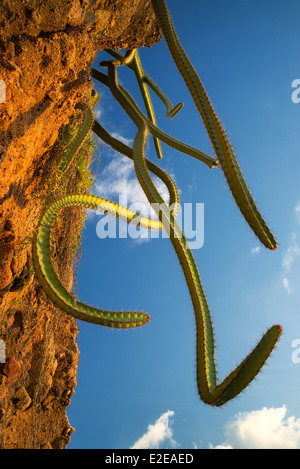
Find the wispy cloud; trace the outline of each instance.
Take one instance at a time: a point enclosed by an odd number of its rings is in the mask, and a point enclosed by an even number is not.
[[[284,404],[282,407],[274,408],[269,408],[265,407],[260,410],[256,410],[237,414],[231,421],[226,424],[225,429],[225,434],[226,440],[221,444],[214,447],[210,445],[210,449],[300,449],[300,419],[293,416],[288,416],[287,408]]]
[[[286,272],[290,270],[295,259],[300,253],[300,248],[297,242],[297,237],[296,233],[292,233],[290,237],[290,243],[288,247],[284,253],[282,264],[283,268]]]
[[[300,202],[295,206],[294,211],[295,214],[299,225],[300,225]]]
[[[133,141],[133,139],[130,139],[123,136],[120,133],[116,132],[110,132],[111,136],[129,146],[132,147]]]
[[[298,239],[298,231],[296,230],[290,234],[289,239],[289,243],[287,247],[284,251],[282,261],[282,283],[283,287],[287,293],[287,294],[291,295],[293,292],[290,281],[289,277],[292,272],[293,265],[300,256],[300,247]],[[296,219],[296,224],[300,227],[300,202],[294,208],[293,212]]]
[[[290,295],[292,292],[292,288],[291,290],[290,284],[288,279],[284,277],[282,280],[282,283],[284,288],[287,292]]]
[[[254,102],[254,105],[257,107],[267,110],[272,110],[277,109],[277,105],[274,102],[274,101],[266,99],[267,100],[262,100]]]
[[[275,104],[273,103],[275,102],[269,101],[262,101],[260,104],[262,108],[267,109],[268,109],[272,110],[277,109],[277,105]]]
[[[262,247],[258,246],[256,247],[251,249],[251,255],[258,254],[260,252],[261,248]]]
[[[168,447],[168,445],[174,448],[179,446],[177,442],[173,438],[172,421],[170,418],[174,415],[174,411],[169,410],[164,413],[156,420],[154,424],[149,424],[146,433],[138,439],[130,449],[158,449],[164,442],[164,448]]]
[[[96,180],[94,191],[95,194],[108,199],[120,203],[120,196],[127,201],[127,206],[133,210],[138,210],[142,215],[156,217],[155,213],[151,208],[147,198],[138,180],[134,170],[133,161],[122,155],[115,154],[108,165],[103,170],[100,175]],[[157,178],[152,178],[156,186],[162,197],[167,201],[169,200],[169,195],[166,186]]]
[[[117,203],[144,216],[157,220],[157,215],[151,206],[140,184],[135,171],[133,161],[127,157],[116,152],[106,144],[103,148],[106,156],[105,161],[108,161],[98,176],[94,180],[93,195],[98,196]],[[152,238],[151,232],[131,225],[127,227],[130,232],[130,238],[135,240],[134,246],[145,242],[149,242]],[[153,181],[158,191],[167,204],[169,201],[169,193],[167,187],[158,177],[151,175]],[[133,140],[122,136],[119,132],[110,132],[112,136],[116,138],[129,146],[132,146]],[[92,220],[97,211],[89,211],[89,220]]]

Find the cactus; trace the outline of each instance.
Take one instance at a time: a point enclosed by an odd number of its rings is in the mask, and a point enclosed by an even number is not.
[[[178,103],[174,108],[171,102],[149,75],[144,72],[138,52],[138,50],[136,50],[133,59],[129,63],[125,64],[134,71],[142,96],[146,109],[148,117],[152,124],[156,125],[156,121],[153,107],[147,85],[154,91],[164,104],[167,110],[166,117],[169,118],[173,118],[181,110],[183,106],[182,102]],[[153,137],[155,147],[158,158],[162,160],[162,152],[160,142],[157,137]],[[124,65],[124,55],[121,53],[112,49],[105,50],[114,57],[120,60]]]
[[[272,250],[276,249],[277,243],[272,233],[266,224],[256,206],[244,179],[240,168],[232,147],[227,135],[218,117],[215,112],[203,85],[200,80],[181,44],[176,33],[169,11],[164,0],[152,0],[152,4],[161,27],[167,44],[175,63],[185,82],[201,115],[218,159],[232,194],[241,212],[251,228],[264,246]]]
[[[144,118],[149,128],[150,133],[154,136],[158,137],[161,141],[175,149],[181,152],[193,157],[206,164],[209,168],[213,168],[218,166],[218,162],[216,160],[200,150],[186,144],[165,133],[144,116]],[[109,87],[108,77],[103,73],[93,68],[92,71],[92,77],[103,84]],[[131,103],[137,107],[137,106],[133,99],[129,94],[124,88],[120,86],[123,93]]]
[[[100,197],[79,195],[67,196],[53,203],[42,217],[33,241],[33,263],[37,278],[51,301],[68,314],[85,321],[118,328],[140,327],[150,321],[149,314],[138,312],[118,312],[106,311],[86,305],[74,299],[61,283],[52,265],[50,249],[50,237],[51,229],[58,211],[65,206],[77,205],[98,210],[131,223],[137,224],[146,229],[165,229],[168,233],[183,272],[193,305],[196,325],[196,337],[197,385],[200,398],[207,404],[218,407],[223,405],[241,393],[253,380],[260,371],[279,340],[282,330],[280,324],[270,327],[247,357],[219,384],[215,362],[215,351],[214,334],[211,315],[195,260],[182,230],[176,220],[179,204],[178,190],[172,178],[164,171],[145,158],[145,148],[149,134],[176,149],[200,160],[210,168],[221,166],[239,208],[253,230],[266,247],[276,249],[276,241],[256,208],[228,139],[199,79],[181,46],[166,6],[164,0],[152,0],[155,11],[161,24],[170,49],[181,72],[185,79],[206,126],[217,156],[217,160],[194,148],[166,134],[156,126],[154,114],[150,112],[151,102],[144,86],[145,82],[159,95],[167,108],[168,118],[181,108],[181,103],[173,108],[170,102],[156,85],[152,86],[150,77],[144,73],[135,50],[129,51],[125,55],[109,50],[115,59],[100,63],[109,70],[107,75],[97,70],[92,69],[92,76],[110,89],[112,94],[138,128],[132,149],[112,136],[94,118],[91,123],[91,111],[87,108],[83,127],[76,137],[69,150],[67,161],[70,161],[84,140],[86,133],[92,129],[100,138],[114,149],[132,159],[137,177],[148,199],[158,216],[158,220],[149,219]],[[132,97],[118,82],[117,66],[126,65],[133,69],[140,83],[147,110],[148,118],[141,111]],[[159,177],[167,186],[170,195],[169,206],[163,199],[155,187],[149,172]],[[156,146],[157,154],[161,156]]]
[[[136,125],[138,129],[133,147],[133,155],[136,173],[139,181],[149,201],[160,218],[164,227],[170,234],[170,238],[183,271],[193,304],[195,316],[197,341],[196,347],[197,361],[197,384],[200,398],[206,403],[215,406],[221,406],[235,397],[249,385],[262,368],[276,344],[282,331],[281,325],[274,325],[265,333],[255,348],[224,381],[218,384],[214,357],[215,353],[213,329],[211,315],[197,267],[193,256],[183,232],[157,190],[149,174],[145,158],[145,147],[150,131],[148,123],[144,116],[139,109],[118,84],[118,80],[116,66],[111,62],[107,63],[108,71],[108,84],[113,95]]]
[[[51,249],[50,240],[51,228],[60,209],[67,206],[80,206],[97,210],[101,210],[112,215],[129,222],[138,214],[107,200],[95,196],[79,195],[67,196],[57,201],[51,205],[41,219],[37,232],[34,237],[33,244],[33,264],[37,278],[44,291],[52,302],[68,314],[76,318],[89,322],[111,327],[120,328],[136,327],[147,323],[150,319],[149,315],[145,313],[131,312],[114,312],[101,310],[82,303],[76,300],[65,288],[61,283],[53,267],[51,260]],[[142,216],[139,221],[141,225],[147,226],[151,221]],[[155,220],[153,228],[159,229],[159,222]]]

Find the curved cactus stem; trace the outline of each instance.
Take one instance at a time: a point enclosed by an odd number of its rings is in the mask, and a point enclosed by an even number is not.
[[[124,88],[120,86],[123,93],[140,114],[142,115],[146,121],[149,128],[150,133],[158,138],[166,144],[170,146],[180,152],[184,153],[197,159],[205,163],[209,168],[213,168],[219,166],[216,160],[205,153],[193,147],[183,143],[174,138],[167,134],[157,127],[153,125],[151,121],[144,116],[133,99],[130,95]],[[109,88],[108,77],[103,73],[95,69],[92,69],[92,77],[94,78]]]
[[[196,264],[187,242],[181,229],[155,187],[148,171],[145,159],[145,147],[149,133],[149,127],[147,121],[139,110],[122,90],[118,83],[117,71],[113,63],[108,63],[108,82],[112,93],[136,125],[138,129],[134,143],[133,150],[134,163],[137,176],[150,203],[154,203],[153,207],[156,213],[160,215],[163,225],[170,235],[170,239],[177,255],[184,274],[193,304],[195,314],[197,342],[196,346],[197,360],[197,384],[200,398],[206,403],[215,406],[220,406],[232,399],[245,389],[258,373],[274,348],[281,334],[281,326],[274,326],[269,329],[255,348],[248,356],[222,383],[218,384],[214,355],[214,337],[211,316]]]
[[[50,240],[51,228],[59,211],[66,206],[79,206],[101,211],[105,213],[130,223],[136,223],[136,217],[139,217],[138,223],[142,227],[148,229],[162,229],[162,225],[160,221],[150,219],[117,204],[100,197],[85,195],[75,195],[62,198],[52,204],[43,216],[41,220],[33,242],[33,264],[35,272],[40,284],[51,301],[68,314],[74,317],[85,321],[107,326],[118,328],[136,327],[147,323],[150,318],[147,314],[135,312],[116,312],[101,310],[77,301],[65,288],[61,283],[54,269],[51,259],[51,249]]]
[[[134,58],[132,62],[128,64],[128,67],[132,69],[135,73],[138,81],[146,109],[147,109],[148,104],[152,109],[151,113],[147,111],[148,117],[155,126],[156,124],[155,120],[156,119],[152,120],[151,116],[153,109],[152,103],[147,88],[143,86],[144,81],[160,99],[166,107],[166,117],[171,119],[175,117],[182,108],[184,103],[180,102],[174,106],[173,106],[170,100],[161,89],[149,75],[143,70],[139,55],[137,50]],[[120,59],[124,57],[122,53],[118,51],[111,49],[106,49],[106,51],[114,57]]]
[[[93,113],[91,109],[95,107],[98,103],[100,98],[99,94],[93,90],[92,95],[90,106],[84,103],[79,103],[74,107],[84,112],[84,119],[83,124],[80,130],[71,143],[66,153],[63,157],[59,167],[60,171],[65,172],[67,171],[71,163],[77,152],[82,145],[92,128],[94,121]]]
[[[139,55],[136,49],[131,60],[125,63],[125,56],[122,54],[120,54],[119,58],[112,62],[118,61],[122,64],[128,65],[129,67],[133,69],[139,86],[146,109],[148,117],[155,126],[156,124],[156,120],[154,111],[152,103],[148,89],[146,84],[143,79],[144,74],[140,60]],[[159,159],[162,159],[162,151],[159,139],[153,135],[153,140],[157,155]],[[103,62],[99,65],[104,66],[108,63],[107,62]]]
[[[152,0],[152,4],[159,22],[162,28],[165,39],[174,61],[186,84],[191,94],[197,108],[203,120],[219,162],[233,196],[242,214],[255,234],[264,246],[272,250],[276,249],[277,243],[272,233],[265,222],[257,208],[244,179],[234,152],[227,135],[219,119],[216,114],[198,75],[194,69],[178,38],[168,9],[164,0]]]
[[[146,163],[149,170],[159,178],[166,186],[168,190],[169,194],[169,206],[172,206],[171,212],[176,219],[179,209],[179,193],[176,185],[171,176],[149,160],[146,159]],[[115,150],[133,160],[133,150],[128,146],[119,140],[110,135],[99,122],[95,120],[94,123],[93,130],[104,142],[110,146]]]
[[[61,283],[54,269],[51,259],[51,247],[50,242],[51,228],[59,211],[66,206],[79,206],[98,210],[127,222],[149,229],[165,229],[168,233],[183,272],[193,305],[196,327],[197,385],[200,398],[207,404],[219,407],[239,395],[253,380],[258,374],[278,342],[282,332],[281,326],[275,325],[268,329],[254,349],[222,382],[218,384],[215,360],[215,350],[214,337],[211,315],[199,274],[194,258],[184,234],[176,220],[179,204],[178,190],[172,178],[165,172],[145,158],[145,148],[149,134],[176,149],[202,161],[210,168],[218,166],[217,161],[202,152],[179,141],[161,131],[155,124],[155,116],[147,110],[149,119],[146,118],[128,92],[119,85],[116,66],[123,65],[133,67],[140,81],[143,96],[152,107],[146,84],[152,87],[139,62],[137,51],[131,49],[125,56],[112,54],[116,60],[102,62],[101,65],[108,67],[108,76],[94,69],[91,75],[109,88],[115,98],[138,128],[132,149],[113,137],[94,118],[88,106],[80,105],[85,113],[85,118],[83,126],[72,143],[62,164],[62,170],[66,169],[91,128],[101,139],[119,152],[133,160],[137,177],[158,218],[154,220],[100,197],[85,195],[75,195],[63,197],[52,204],[43,215],[34,238],[32,248],[34,269],[40,284],[52,302],[67,313],[79,319],[98,324],[118,328],[126,328],[144,325],[150,320],[149,314],[141,312],[123,312],[102,310],[77,301]],[[152,0],[155,11],[163,29],[168,45],[175,61],[188,86],[205,124],[219,161],[239,208],[253,230],[266,247],[276,249],[276,242],[257,209],[249,192],[230,144],[221,124],[214,111],[203,87],[180,43],[164,0]],[[159,177],[167,186],[170,195],[169,206],[162,198],[151,178],[149,171]],[[170,109],[169,117],[181,107]]]
[[[83,125],[80,130],[79,134],[77,134],[75,138],[69,147],[66,153],[62,159],[60,166],[60,171],[65,172],[69,167],[74,157],[86,138],[87,134],[92,128],[94,120],[92,112],[90,108],[85,104],[81,103],[76,106],[84,112],[84,121]]]
[[[220,384],[216,388],[210,399],[209,403],[215,406],[221,406],[241,393],[251,382],[257,375],[269,357],[280,337],[282,333],[282,325],[274,325],[265,333],[257,345],[253,350],[229,376]]]
[[[100,197],[79,195],[75,195],[62,198],[51,205],[41,219],[38,229],[33,241],[33,263],[36,275],[40,284],[47,295],[56,305],[68,314],[85,321],[118,328],[124,328],[140,326],[148,322],[150,318],[147,314],[134,312],[116,312],[101,310],[77,301],[72,296],[61,283],[52,265],[51,256],[50,240],[51,228],[60,209],[67,206],[80,206],[105,212],[105,213],[146,229],[162,230],[163,226],[160,220],[155,220],[143,216],[135,212]],[[69,148],[66,156],[60,169],[65,170],[83,142],[91,128],[106,142],[128,157],[133,159],[132,149],[110,136],[98,122],[94,121],[92,113],[88,106],[80,104],[81,108],[86,111],[86,121]],[[151,162],[147,162],[149,169],[160,178],[168,188],[172,207],[171,212],[175,217],[179,209],[179,199],[177,187],[169,175]],[[100,97],[95,94],[92,105],[96,105]]]

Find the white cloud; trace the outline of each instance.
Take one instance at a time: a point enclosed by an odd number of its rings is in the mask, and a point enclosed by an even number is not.
[[[285,405],[278,408],[269,408],[265,407],[260,410],[240,413],[235,416],[232,420],[226,424],[225,429],[226,440],[222,444],[215,447],[209,446],[213,449],[300,449],[300,419],[293,416],[288,416],[287,409]]]
[[[289,295],[292,293],[291,286],[290,288],[289,280],[287,278],[283,278],[282,281],[283,286],[285,290],[286,290]]]
[[[154,219],[158,218],[154,210],[151,206],[140,184],[135,171],[133,161],[129,158],[119,153],[103,142],[102,146],[108,161],[105,165],[100,173],[96,176],[92,193],[97,196],[110,200],[119,204],[146,217]],[[136,228],[132,225],[127,227],[130,238],[135,240],[134,245],[150,241],[152,237],[151,232],[144,229]],[[165,184],[155,175],[151,174],[151,178],[162,198],[169,204],[169,193]],[[117,131],[110,131],[110,134],[115,138],[132,147],[134,139],[125,137]],[[88,210],[88,218],[91,222],[95,215],[101,213],[94,210]],[[153,237],[157,237],[156,233]]]
[[[288,246],[283,254],[282,265],[282,284],[284,288],[289,295],[292,294],[292,289],[290,286],[290,281],[288,278],[288,276],[291,272],[294,263],[300,254],[300,247],[297,240],[297,233],[293,232],[290,236],[290,241]],[[300,205],[295,207],[294,212],[297,213],[299,207],[299,215],[300,213]]]
[[[157,449],[163,443],[171,445],[172,448],[179,446],[177,442],[173,439],[173,431],[171,427],[172,423],[173,422],[169,419],[174,415],[174,411],[169,410],[164,413],[156,420],[154,424],[149,424],[147,431],[143,436],[138,439],[130,449]]]
[[[300,248],[298,244],[297,243],[296,233],[292,233],[290,243],[284,254],[282,263],[283,269],[287,271],[290,270],[295,259],[300,253]]]
[[[215,446],[217,447],[213,447],[211,444],[209,448],[212,449],[227,450],[233,449],[232,446],[228,445],[229,446],[219,445]]]
[[[259,103],[263,109],[268,109],[273,110],[277,108],[277,107],[273,102],[269,101],[261,101],[263,102]]]
[[[287,294],[292,295],[293,291],[290,285],[290,279],[287,277],[291,275],[293,266],[300,254],[300,248],[297,237],[297,232],[292,232],[290,235],[290,239],[289,244],[283,254],[282,265],[282,283],[283,287],[287,293]],[[300,202],[295,205],[293,212],[296,218],[297,225],[300,225]]]
[[[137,178],[134,168],[133,162],[125,156],[116,154],[112,159],[110,163],[105,167],[96,181],[94,192],[97,195],[101,197],[116,201],[118,203],[125,205],[120,198],[122,195],[123,201],[127,201],[127,207],[133,210],[139,210],[140,213],[146,216],[156,217],[154,210],[151,208],[147,198]],[[163,198],[167,203],[169,199],[169,194],[165,185],[158,178],[153,177],[156,187]],[[137,207],[131,207],[134,203]]]
[[[256,247],[251,249],[251,255],[256,254],[260,252],[261,248],[262,247],[258,246]]]
[[[298,222],[300,225],[300,203],[299,203],[295,206],[294,211],[294,212],[296,216]]]
[[[117,132],[110,132],[111,136],[116,139],[122,142],[128,146],[132,147],[133,141],[133,139],[131,139],[124,137],[120,134]]]

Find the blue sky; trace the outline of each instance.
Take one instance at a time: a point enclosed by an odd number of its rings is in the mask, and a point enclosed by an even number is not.
[[[180,191],[181,202],[204,203],[204,245],[193,251],[211,310],[215,330],[218,377],[221,381],[251,350],[269,326],[279,323],[283,326],[283,338],[261,373],[245,392],[222,408],[215,409],[204,404],[198,397],[195,379],[195,323],[192,305],[182,272],[169,239],[98,239],[97,230],[100,214],[90,214],[83,235],[83,253],[78,274],[78,292],[80,300],[102,308],[142,310],[151,314],[151,323],[137,330],[117,331],[80,322],[78,340],[80,355],[77,386],[67,413],[74,430],[69,448],[181,448],[300,447],[300,407],[299,403],[300,367],[300,291],[300,190],[299,185],[300,163],[300,103],[292,102],[292,81],[300,79],[299,28],[299,1],[241,0],[193,2],[193,9],[183,9],[180,0],[171,0],[169,6],[179,37],[200,77],[231,140],[245,178],[258,206],[278,240],[278,250],[272,253],[261,246],[239,213],[220,169],[209,170],[204,164],[163,145],[163,159],[159,162],[149,142],[147,156],[173,176]],[[141,49],[140,54],[144,69],[159,85],[173,102],[184,101],[184,108],[173,120],[167,121],[162,103],[152,95],[159,127],[177,138],[214,156],[208,137],[183,80],[172,61],[165,42]],[[118,201],[118,192],[127,193],[130,203],[143,197],[130,162],[99,142],[94,169],[96,173],[94,193]],[[132,144],[136,129],[105,87],[95,82],[101,98],[96,114],[100,122],[113,134]],[[120,82],[142,103],[133,73],[124,67],[119,72]],[[104,52],[100,52],[94,66],[109,56]]]

